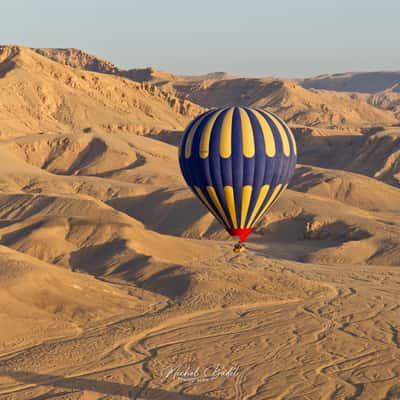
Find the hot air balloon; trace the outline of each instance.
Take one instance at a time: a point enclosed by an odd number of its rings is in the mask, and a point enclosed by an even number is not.
[[[253,229],[286,188],[294,172],[297,159],[296,143],[291,131],[282,119],[275,114],[261,109],[242,107],[227,107],[209,110],[195,118],[188,126],[184,132],[179,150],[179,162],[184,179],[194,193],[230,234],[239,238],[238,244],[234,247],[234,251],[243,251],[242,244]]]

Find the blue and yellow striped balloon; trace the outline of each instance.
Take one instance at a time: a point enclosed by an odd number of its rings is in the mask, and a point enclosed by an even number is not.
[[[200,115],[191,122],[184,132],[179,152],[179,160],[182,173],[188,185],[215,217],[228,231],[231,235],[238,236],[240,241],[245,241],[252,229],[277,199],[287,186],[293,174],[297,158],[296,144],[293,134],[286,124],[275,114],[259,109],[243,107],[228,107],[209,111]]]

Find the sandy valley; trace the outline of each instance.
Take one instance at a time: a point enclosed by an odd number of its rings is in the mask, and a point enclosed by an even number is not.
[[[0,400],[89,399],[241,400],[276,399],[400,399],[400,99],[399,95],[400,73],[346,74],[292,81],[278,78],[245,78],[216,73],[200,76],[178,76],[151,68],[122,70],[109,62],[75,49],[33,49],[16,46],[0,46],[0,386]],[[245,253],[232,253],[233,241],[184,184],[177,161],[177,149],[182,131],[192,118],[208,108],[227,104],[236,104],[270,109],[283,117],[292,128],[299,147],[299,163],[289,188],[251,236]]]

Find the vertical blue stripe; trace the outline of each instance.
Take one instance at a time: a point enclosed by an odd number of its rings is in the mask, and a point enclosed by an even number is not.
[[[232,163],[233,185],[235,204],[236,214],[238,221],[241,213],[241,205],[242,201],[241,197],[244,177],[244,164],[243,145],[242,130],[240,114],[239,108],[235,107],[234,109],[232,121]]]
[[[201,114],[192,121],[185,130],[181,139],[181,141],[179,149],[179,163],[182,173],[183,176],[187,184],[192,187],[193,183],[192,171],[189,167],[189,165],[187,161],[186,163],[185,156],[185,149],[188,138],[188,134],[195,123],[206,114],[210,111]]]

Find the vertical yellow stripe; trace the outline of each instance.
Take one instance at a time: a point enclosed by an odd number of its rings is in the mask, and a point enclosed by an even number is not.
[[[265,152],[268,157],[274,157],[276,153],[276,147],[274,137],[271,128],[265,119],[261,114],[261,113],[254,109],[249,109],[249,112],[252,112],[253,114],[257,119],[260,125],[262,133],[263,133],[265,145]]]
[[[209,116],[209,113],[207,113],[200,117],[199,118],[192,127],[188,135],[185,146],[185,157],[186,159],[190,158],[191,154],[193,141],[194,135],[197,129],[203,120],[208,116]]]
[[[243,155],[246,157],[253,157],[255,153],[254,136],[252,127],[251,122],[247,113],[243,108],[239,108],[240,117],[241,121],[242,139],[243,147]]]
[[[225,109],[221,109],[223,110],[216,111],[213,113],[207,122],[201,133],[201,137],[199,153],[200,157],[204,159],[208,157],[209,153],[210,140],[211,136],[212,129],[216,120],[221,113]]]
[[[228,110],[224,116],[222,123],[221,130],[220,144],[219,151],[221,158],[228,158],[231,156],[232,128],[232,122],[234,107],[228,109]]]
[[[207,190],[216,209],[218,210],[219,214],[222,218],[225,223],[225,226],[229,228],[230,227],[231,227],[223,208],[219,200],[216,192],[213,186],[207,186]]]
[[[274,114],[273,114],[281,123],[287,130],[289,133],[290,138],[292,143],[295,155],[297,155],[297,147],[295,139],[293,133],[286,123],[279,117]]]
[[[261,187],[259,193],[257,200],[252,212],[251,216],[248,221],[247,226],[250,227],[252,226],[252,223],[257,214],[265,199],[269,189],[269,185],[266,184]]]
[[[231,218],[233,224],[233,228],[238,228],[237,218],[236,214],[235,201],[233,187],[231,186],[224,186],[224,193],[226,204],[228,208]]]
[[[287,134],[284,128],[281,123],[273,114],[266,111],[264,111],[271,119],[276,126],[282,140],[283,150],[283,152],[285,156],[289,156],[290,154],[290,150],[289,139]]]
[[[255,221],[254,222],[253,226],[254,224],[255,226],[265,213],[270,207],[277,198],[277,197],[280,192],[281,187],[282,189],[282,184],[278,184],[274,189],[270,198],[267,203],[262,210]]]
[[[242,206],[241,211],[240,228],[245,228],[245,222],[247,215],[251,197],[252,191],[252,186],[250,185],[244,185],[242,188]]]
[[[194,186],[194,188],[201,200],[207,208],[221,224],[222,225],[224,226],[224,222],[223,221],[219,216],[215,210],[208,201],[202,191],[198,186]]]

